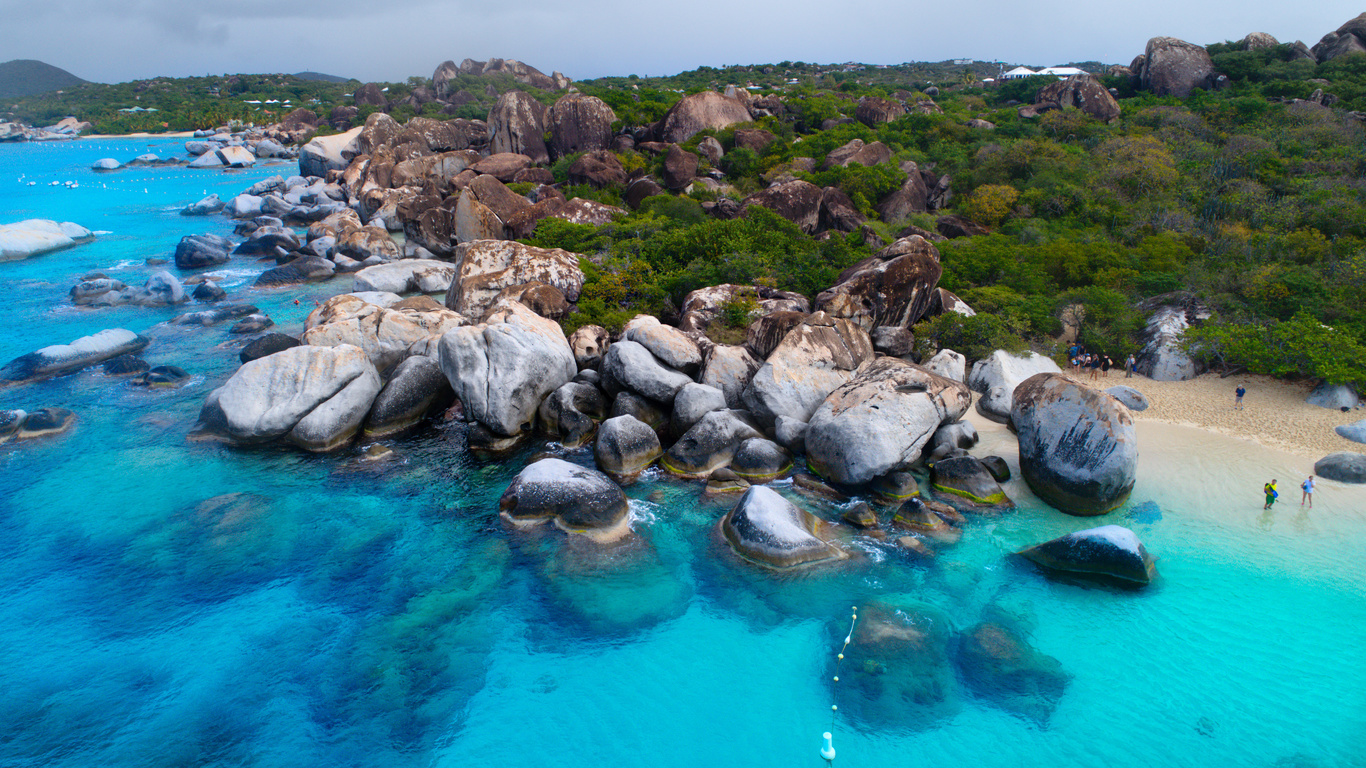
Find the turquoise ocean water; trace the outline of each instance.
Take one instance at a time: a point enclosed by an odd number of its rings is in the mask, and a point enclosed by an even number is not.
[[[1141,591],[1048,580],[1009,552],[1097,522],[1068,517],[1042,506],[1018,480],[1006,485],[1020,510],[969,522],[963,540],[926,564],[866,539],[853,543],[860,555],[834,568],[782,579],[739,565],[711,535],[725,507],[700,500],[699,486],[652,476],[631,487],[637,542],[608,554],[567,544],[561,536],[507,531],[496,520],[496,499],[533,450],[496,465],[468,458],[457,435],[435,427],[389,442],[402,460],[376,469],[357,463],[358,449],[320,457],[282,449],[239,450],[186,440],[205,395],[236,369],[238,344],[222,326],[189,330],[160,325],[186,309],[76,309],[66,295],[81,275],[96,270],[139,285],[185,233],[230,233],[227,219],[179,217],[177,208],[212,191],[226,197],[288,166],[229,173],[170,168],[91,173],[94,159],[179,152],[179,140],[114,139],[0,147],[0,224],[32,217],[74,221],[105,233],[96,242],[21,262],[0,263],[0,291],[9,305],[0,361],[113,326],[152,337],[145,359],[190,370],[193,380],[178,390],[143,391],[95,370],[0,392],[0,408],[68,407],[80,417],[74,431],[52,439],[0,446],[0,766],[799,766],[820,766],[819,735],[833,723],[838,766],[1366,766],[1366,506],[1361,490],[1323,482],[1314,512],[1302,512],[1291,490],[1271,515],[1261,512],[1260,485],[1272,475],[1294,490],[1308,462],[1233,439],[1141,422],[1141,474],[1130,504],[1101,520],[1131,526],[1159,559],[1160,581]],[[1021,717],[953,676],[941,702],[860,716],[862,688],[831,684],[833,655],[854,605],[928,603],[962,633],[987,614],[1008,613],[1071,677],[1049,718]],[[243,260],[222,271],[231,300],[255,303],[293,334],[316,299],[348,290],[350,280],[264,292],[249,287],[262,266]],[[1007,433],[983,424],[984,446],[1016,462]],[[590,464],[588,451],[560,452]]]

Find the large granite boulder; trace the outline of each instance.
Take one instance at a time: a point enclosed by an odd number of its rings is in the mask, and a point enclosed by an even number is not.
[[[670,367],[690,375],[698,371],[702,362],[702,353],[697,344],[679,329],[660,323],[655,317],[648,315],[637,315],[623,328],[622,339],[633,341],[643,346],[662,362]]]
[[[1108,525],[1072,533],[1019,552],[1021,556],[1049,570],[1109,578],[1139,584],[1149,584],[1156,575],[1154,561],[1132,530],[1116,525]]]
[[[336,268],[334,263],[324,258],[316,256],[302,256],[287,263],[261,273],[254,283],[254,287],[273,287],[325,280],[334,276]]]
[[[1366,13],[1363,13],[1347,22],[1335,31],[1324,36],[1310,51],[1320,64],[1347,55],[1366,52]]]
[[[743,408],[743,393],[755,374],[763,366],[763,361],[754,356],[745,346],[716,345],[711,346],[704,355],[703,369],[699,378],[700,383],[721,390],[728,408]]]
[[[1005,509],[1013,507],[1014,503],[1005,493],[987,467],[977,458],[970,456],[959,456],[936,461],[931,468],[930,484],[938,499],[961,511],[970,512]]]
[[[364,426],[365,436],[380,437],[397,433],[416,425],[428,414],[447,406],[454,397],[449,382],[436,362],[425,356],[411,356],[399,363],[376,397]]]
[[[732,308],[753,304],[751,319],[781,311],[794,311],[804,315],[810,312],[810,304],[806,297],[797,293],[782,291],[769,287],[727,284],[696,289],[685,296],[680,311],[679,328],[685,331],[705,331],[711,323],[721,318]]]
[[[1366,420],[1362,420],[1349,425],[1340,425],[1335,428],[1335,432],[1340,436],[1349,440],[1360,443],[1366,443]]]
[[[739,445],[731,462],[727,469],[740,478],[752,484],[767,483],[788,473],[793,468],[793,456],[779,444],[765,438],[750,438]]]
[[[727,97],[717,92],[709,90],[683,97],[668,111],[659,125],[659,140],[665,142],[682,143],[703,130],[710,128],[720,130],[736,123],[748,122],[751,118],[748,108],[740,99]]]
[[[1366,483],[1366,454],[1351,452],[1337,452],[1328,455],[1315,463],[1314,470],[1316,474],[1326,479],[1349,483],[1358,484]]]
[[[1131,387],[1123,385],[1116,385],[1106,389],[1105,392],[1116,398],[1133,412],[1143,411],[1149,407],[1149,403],[1143,393]]]
[[[1307,404],[1334,410],[1342,410],[1354,408],[1360,403],[1360,399],[1355,390],[1350,385],[1333,385],[1323,381],[1313,389],[1306,400]]]
[[[1086,74],[1072,76],[1047,85],[1040,89],[1035,99],[1036,103],[1053,103],[1064,109],[1078,109],[1090,116],[1107,123],[1120,117],[1120,107],[1114,98],[1095,75]]]
[[[689,382],[680,389],[674,398],[671,421],[671,428],[674,435],[679,436],[684,434],[705,415],[709,412],[728,408],[725,396],[719,389],[704,384]]]
[[[842,550],[825,540],[827,524],[809,512],[798,508],[778,493],[764,486],[754,486],[745,492],[735,507],[718,523],[721,534],[735,552],[746,560],[765,567],[783,569],[848,557]]]
[[[1183,334],[1191,325],[1192,309],[1176,306],[1158,307],[1149,318],[1142,335],[1145,342],[1137,357],[1137,369],[1139,373],[1157,381],[1182,381],[1195,378],[1203,369],[1181,346]]]
[[[1132,414],[1122,403],[1108,394],[1075,383],[1062,374],[1043,373],[1031,377],[1016,387],[1010,421],[1018,435],[1021,473],[1030,487],[1043,501],[1069,514],[1084,516],[1100,515],[1115,509],[1127,499],[1135,483],[1138,449]]]
[[[22,259],[70,247],[78,243],[91,240],[94,236],[90,230],[74,223],[32,219],[0,226],[0,262]]]
[[[829,168],[853,164],[871,167],[889,161],[892,156],[891,149],[879,141],[866,143],[861,139],[854,139],[844,145],[829,152],[824,160],[824,167]]]
[[[894,471],[906,468],[920,459],[922,449],[942,423],[959,419],[971,404],[971,393],[964,384],[943,378],[897,358],[883,357],[864,364],[851,379],[832,391],[810,418],[804,439],[809,467],[824,478],[846,484],[862,484]]]
[[[529,527],[549,521],[565,532],[584,536],[599,542],[610,542],[621,538],[630,532],[629,508],[625,495],[613,481],[602,473],[555,458],[544,458],[529,465],[517,475],[499,500],[500,515],[518,527]]]
[[[234,248],[233,242],[224,237],[206,234],[184,236],[177,245],[174,256],[175,265],[182,270],[199,269],[227,263]]]
[[[396,294],[413,293],[435,293],[448,291],[456,275],[456,266],[448,262],[431,259],[407,259],[391,263],[374,265],[361,270],[354,275],[353,292],[383,292]]]
[[[662,455],[663,450],[657,434],[653,428],[631,415],[625,414],[604,420],[598,428],[594,450],[594,456],[600,469],[619,482],[631,480]]]
[[[490,153],[517,153],[529,157],[533,163],[549,163],[549,154],[544,140],[546,108],[527,93],[515,90],[503,93],[489,113],[487,119]]]
[[[455,252],[455,274],[445,299],[446,306],[470,317],[480,317],[496,300],[501,291],[511,286],[537,282],[558,288],[569,302],[577,301],[584,282],[584,274],[580,268],[578,255],[561,249],[544,249],[504,240],[477,240],[458,245]]]
[[[353,294],[343,294],[329,299],[311,313],[306,320],[302,341],[306,345],[333,347],[344,344],[362,348],[377,369],[384,370],[408,358],[412,345],[421,342],[432,342],[451,329],[467,325],[468,321],[463,316],[437,305],[424,308],[386,308],[368,302]]]
[[[1160,96],[1168,95],[1185,98],[1195,89],[1206,85],[1214,71],[1214,66],[1208,53],[1204,47],[1171,37],[1155,37],[1148,41],[1141,70],[1139,74],[1141,87]]]
[[[336,347],[298,346],[243,364],[224,385],[209,394],[200,412],[201,431],[241,445],[284,440],[312,451],[327,451],[344,445],[357,433],[381,387],[380,376],[361,348],[345,345]]]
[[[601,326],[593,325],[586,325],[575,330],[568,338],[577,365],[580,370],[590,369],[597,370],[610,343],[610,336],[606,329]]]
[[[828,395],[851,378],[858,367],[874,356],[869,335],[851,321],[817,312],[805,317],[787,333],[741,394],[745,406],[766,426],[772,425],[780,415],[804,422],[808,421]]]
[[[572,93],[558,99],[548,113],[547,128],[551,135],[551,152],[557,157],[563,157],[579,152],[608,149],[611,145],[612,135],[612,125],[618,118],[608,104],[598,98],[580,93]]]
[[[689,376],[665,365],[638,342],[623,340],[611,345],[604,356],[600,369],[605,379],[661,404],[671,405],[675,396],[681,388],[693,381]],[[615,391],[609,386],[609,392]]]
[[[835,317],[849,318],[867,331],[880,326],[910,327],[926,315],[942,271],[939,253],[933,245],[921,237],[913,235],[898,240],[871,257],[857,263],[840,274],[837,284],[821,292],[816,298],[816,309]]]
[[[700,164],[699,155],[684,150],[677,144],[672,144],[665,155],[661,177],[665,187],[671,190],[683,190],[690,186],[695,178]]]
[[[570,381],[559,387],[542,402],[538,411],[538,420],[541,431],[555,439],[567,448],[576,448],[587,442],[606,414],[608,404],[602,392],[593,385],[577,381]]]
[[[1061,373],[1061,369],[1051,359],[1032,352],[1016,355],[998,349],[989,356],[975,362],[967,382],[971,389],[981,394],[975,408],[984,416],[1000,423],[1006,423],[1011,413],[1014,392],[1020,383],[1037,373]]]
[[[873,96],[865,96],[860,99],[855,111],[855,119],[871,128],[875,128],[879,124],[891,122],[907,114],[905,108],[900,102]]]
[[[665,453],[660,464],[672,474],[687,478],[705,478],[715,471],[729,465],[741,443],[749,439],[763,436],[748,412],[735,410],[716,410],[706,414],[699,420],[672,446]]]
[[[138,353],[150,343],[148,339],[125,329],[106,329],[66,344],[52,345],[21,356],[0,367],[0,388],[9,385],[51,378],[92,366],[122,355]]]
[[[270,355],[283,350],[298,346],[302,343],[296,338],[280,333],[273,333],[264,334],[248,343],[239,354],[239,361],[244,364]]]
[[[966,358],[961,354],[948,348],[940,350],[923,364],[927,370],[954,381],[966,382],[967,377]]]
[[[357,142],[363,127],[357,127],[336,135],[315,137],[300,150],[299,159],[299,172],[302,177],[326,177],[329,170],[344,171],[360,152]]]
[[[765,208],[794,223],[807,235],[817,232],[823,192],[820,187],[802,180],[795,180],[773,185],[749,196],[742,202],[742,210],[757,206]]]
[[[560,326],[517,303],[504,301],[492,307],[481,324],[448,330],[441,338],[438,347],[441,367],[470,418],[496,434],[511,437],[523,433],[533,422],[544,397],[572,378],[577,372],[573,354]]]

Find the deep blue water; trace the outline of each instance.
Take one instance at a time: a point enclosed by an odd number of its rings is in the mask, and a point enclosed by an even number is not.
[[[0,224],[32,217],[70,220],[107,233],[88,245],[0,266],[0,290],[10,304],[0,361],[113,326],[151,336],[144,358],[192,372],[184,388],[148,392],[93,370],[0,392],[0,408],[68,407],[80,416],[73,432],[0,449],[0,766],[374,765],[501,766],[819,766],[819,736],[833,721],[839,765],[1366,766],[1366,505],[1359,490],[1322,482],[1315,512],[1301,512],[1288,492],[1272,514],[1261,513],[1260,484],[1270,474],[1289,487],[1308,462],[1214,435],[1140,423],[1141,473],[1131,504],[1100,521],[1130,525],[1159,559],[1160,581],[1137,592],[1050,580],[1007,556],[1019,548],[1097,523],[1049,511],[1017,480],[1006,485],[1020,510],[970,522],[962,541],[926,564],[866,539],[855,544],[863,554],[837,567],[780,579],[737,563],[712,536],[725,507],[699,499],[700,486],[651,476],[631,488],[638,542],[608,555],[570,545],[559,535],[509,532],[496,520],[496,498],[537,447],[497,465],[467,457],[458,434],[433,427],[389,442],[401,460],[378,468],[357,463],[359,448],[321,457],[283,449],[241,450],[186,440],[205,395],[236,369],[238,344],[222,326],[189,330],[160,325],[179,310],[74,308],[66,292],[94,269],[139,285],[184,234],[231,231],[227,219],[179,217],[177,208],[214,191],[224,198],[288,166],[229,173],[178,168],[91,173],[94,159],[179,151],[180,141],[120,139],[0,147]],[[933,605],[960,633],[990,612],[1006,611],[1071,677],[1047,720],[1013,714],[954,677],[941,704],[867,713],[861,688],[830,683],[835,642],[847,631],[850,607],[875,602]],[[349,290],[348,277],[309,287],[259,291],[249,287],[262,266],[244,260],[222,271],[230,298],[260,305],[285,332],[297,332],[314,299]],[[985,444],[1016,464],[1007,433],[983,426]],[[828,517],[840,509],[802,501]]]

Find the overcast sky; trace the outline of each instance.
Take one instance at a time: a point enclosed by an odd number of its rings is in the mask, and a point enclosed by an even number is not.
[[[316,71],[367,80],[401,81],[412,75],[429,76],[441,60],[516,58],[547,72],[558,69],[574,79],[633,74],[671,74],[705,65],[768,63],[780,61],[894,63],[965,58],[1042,65],[1091,60],[1127,64],[1153,36],[1168,35],[1207,45],[1262,30],[1286,42],[1299,39],[1311,45],[1363,10],[1362,3],[1337,0],[1282,2],[1251,0],[1235,10],[1235,4],[1171,0],[1075,2],[853,0],[847,4],[806,0],[702,0],[669,4],[612,0],[486,2],[411,0],[332,0],[328,4],[279,0],[65,0],[61,3],[0,0],[4,44],[0,59],[37,58],[88,80],[115,82],[165,75]]]

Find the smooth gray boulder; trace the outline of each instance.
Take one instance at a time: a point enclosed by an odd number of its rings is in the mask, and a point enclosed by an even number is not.
[[[785,334],[743,392],[742,399],[745,406],[765,426],[774,424],[779,415],[807,422],[829,394],[853,377],[855,369],[874,356],[868,333],[846,318],[834,318],[818,312],[809,315]]]
[[[436,362],[424,356],[412,356],[400,362],[376,397],[365,423],[364,432],[367,436],[376,437],[394,434],[414,426],[429,413],[448,404],[454,396],[448,381]]]
[[[1068,514],[1090,516],[1104,514],[1123,504],[1132,490],[1136,476],[1138,449],[1133,417],[1126,406],[1108,394],[1075,383],[1062,374],[1043,373],[1029,378],[1016,389],[1011,419],[1018,436],[1021,473],[1029,486],[1043,501]]]
[[[696,343],[679,329],[662,324],[654,317],[647,315],[638,315],[625,325],[622,338],[640,344],[666,365],[691,376],[697,372],[702,362],[702,355]]]
[[[1337,452],[1328,455],[1314,464],[1314,473],[1326,479],[1349,483],[1358,484],[1366,483],[1366,455],[1354,452]]]
[[[614,479],[620,481],[631,480],[662,455],[663,450],[656,432],[648,425],[633,416],[624,414],[606,420],[599,426],[594,447],[594,454],[599,468]]]
[[[827,525],[810,512],[800,509],[778,493],[765,486],[752,486],[740,499],[735,508],[725,515],[718,524],[721,534],[735,552],[746,560],[768,568],[784,569],[848,557],[843,551],[822,538]]]
[[[623,387],[661,404],[671,405],[678,391],[693,380],[685,374],[666,366],[649,352],[645,347],[636,342],[623,340],[612,344],[603,357],[600,372]]]
[[[728,466],[741,443],[748,439],[763,436],[758,425],[748,412],[735,410],[720,410],[707,413],[667,450],[660,464],[672,474],[687,478],[704,478],[716,470]]]
[[[808,427],[808,423],[784,416],[780,416],[775,420],[774,435],[777,443],[794,453],[805,453],[805,434]]]
[[[299,167],[300,177],[326,177],[328,170],[345,170],[356,155],[360,153],[357,141],[364,126],[359,126],[340,134],[316,137],[310,141],[299,151]]]
[[[1116,398],[1132,411],[1141,411],[1149,408],[1149,403],[1143,393],[1131,387],[1122,385],[1106,388],[1105,392]]]
[[[738,447],[728,469],[739,477],[750,483],[767,483],[782,476],[793,468],[793,456],[781,446],[773,441],[760,437],[746,439]]]
[[[1005,493],[989,469],[983,462],[972,456],[959,456],[938,461],[931,467],[930,486],[935,492],[936,498],[963,512],[994,510],[1013,507],[1014,503]]]
[[[1181,347],[1182,336],[1190,326],[1186,308],[1168,306],[1159,308],[1149,317],[1143,333],[1145,344],[1137,356],[1137,372],[1156,381],[1183,381],[1195,378],[1201,371],[1198,365]]]
[[[1340,410],[1354,408],[1360,403],[1359,397],[1354,389],[1348,385],[1333,385],[1323,382],[1316,386],[1305,401],[1311,405],[1334,410]]]
[[[1019,555],[1049,570],[1105,577],[1140,584],[1149,584],[1156,575],[1155,563],[1132,530],[1121,526],[1108,525],[1075,532],[1021,551]]]
[[[922,450],[941,424],[961,418],[971,403],[971,394],[964,384],[937,375],[897,358],[882,357],[864,365],[851,380],[833,391],[813,414],[804,436],[808,466],[826,479],[845,484],[862,484],[893,471],[906,468],[920,459]]]
[[[591,437],[599,422],[605,417],[608,404],[602,392],[595,386],[575,381],[569,381],[559,387],[542,402],[538,411],[539,428],[566,447],[574,448],[584,444]]]
[[[484,323],[452,329],[441,336],[438,346],[441,367],[464,406],[468,416],[499,435],[517,436],[533,423],[542,398],[573,378],[577,371],[574,357],[560,325],[537,315],[520,303],[504,300],[493,306]]]
[[[357,433],[381,388],[380,376],[361,348],[345,345],[336,347],[298,346],[243,364],[224,385],[209,394],[200,412],[201,431],[242,445],[284,440],[311,451],[328,451],[345,444]]]
[[[976,362],[967,381],[969,388],[981,394],[976,403],[978,412],[991,420],[1005,424],[1011,413],[1014,392],[1020,383],[1038,373],[1061,373],[1061,369],[1051,359],[1033,352],[1016,355],[998,349],[987,357]]]
[[[1360,443],[1366,443],[1366,420],[1362,420],[1352,424],[1336,426],[1335,432],[1340,436],[1349,440]]]
[[[173,325],[187,325],[210,326],[229,320],[236,320],[259,312],[258,307],[248,304],[228,304],[226,305],[219,305],[212,308],[183,314],[169,321]]]
[[[270,355],[283,350],[299,346],[301,342],[296,338],[280,333],[267,333],[253,340],[245,346],[239,354],[239,361],[244,364]]]
[[[122,163],[115,159],[111,158],[106,158],[95,161],[91,166],[92,170],[99,171],[109,171],[116,170],[122,167]]]
[[[50,378],[98,364],[121,355],[138,353],[150,343],[148,339],[125,329],[107,329],[65,344],[49,346],[16,358],[0,368],[0,388],[8,385]]]
[[[925,369],[951,380],[962,382],[966,382],[967,378],[966,359],[962,354],[950,349],[942,349],[923,364]]]
[[[393,294],[417,293],[444,293],[449,289],[456,272],[456,266],[448,262],[426,259],[410,259],[390,263],[378,264],[361,270],[354,275],[353,292],[381,292]]]
[[[726,396],[719,389],[699,383],[689,382],[680,389],[674,398],[671,425],[674,434],[681,436],[707,413],[727,408]]]
[[[205,234],[203,235],[189,235],[182,238],[177,245],[174,256],[174,261],[177,268],[189,270],[215,266],[229,262],[234,245],[232,241],[220,236]]]
[[[22,259],[65,248],[93,239],[94,235],[90,230],[70,222],[58,222],[50,220],[32,219],[0,226],[0,262]]]
[[[700,383],[716,388],[723,392],[728,408],[743,408],[743,392],[759,369],[763,366],[763,361],[754,356],[746,346],[717,345],[710,347],[705,354]]]
[[[617,485],[603,473],[554,458],[545,458],[529,465],[517,475],[499,500],[500,515],[518,527],[528,527],[548,522],[568,533],[582,535],[599,542],[608,542],[622,538],[630,532],[629,508],[625,495]]]

